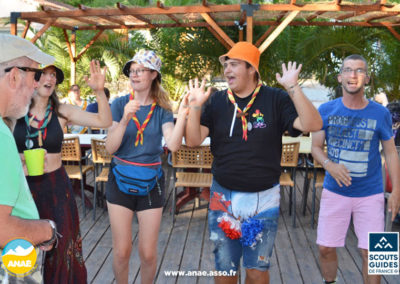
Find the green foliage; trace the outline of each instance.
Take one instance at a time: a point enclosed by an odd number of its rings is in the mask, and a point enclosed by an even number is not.
[[[314,78],[324,85],[332,89],[333,96],[341,96],[340,87],[337,82],[337,76],[343,58],[354,53],[363,55],[369,61],[371,81],[366,91],[369,97],[381,91],[386,92],[390,100],[399,99],[400,79],[396,71],[400,69],[399,42],[388,30],[381,28],[343,27],[293,27],[285,29],[261,56],[260,69],[261,77],[269,85],[278,87],[275,74],[281,72],[282,64],[291,61],[302,63],[301,79]],[[100,39],[93,44],[77,63],[77,83],[84,87],[82,91],[85,95],[90,93],[82,77],[89,73],[89,61],[96,58],[108,67],[107,80],[117,87],[112,93],[119,91],[127,85],[127,78],[122,75],[122,67],[135,53],[140,48],[147,48],[155,50],[162,60],[163,85],[173,100],[179,100],[183,93],[183,87],[189,79],[202,76],[214,77],[223,75],[222,67],[217,58],[228,50],[205,28],[164,28],[147,31],[131,31],[127,34],[121,34],[111,31],[104,32]],[[64,95],[69,85],[70,61],[64,37],[60,30],[52,28],[37,42],[47,51],[56,57],[57,66],[61,67],[66,76],[66,80],[59,88]],[[75,6],[82,4],[92,7],[115,7],[116,1],[106,0],[66,0],[62,2]],[[96,31],[77,31],[77,54],[93,37]],[[156,6],[156,0],[123,0],[118,1],[129,6]],[[201,0],[162,0],[166,6],[175,6],[201,4]],[[238,27],[221,27],[234,42],[238,41]],[[265,26],[254,26],[254,41],[261,37],[269,27]],[[209,0],[208,2],[216,4],[227,4],[248,3],[244,0]],[[325,2],[321,1],[300,0],[296,3]],[[289,3],[289,0],[274,0],[273,3]],[[370,3],[375,1],[347,1],[354,3]],[[252,3],[271,3],[267,0],[257,0]],[[392,1],[387,3],[400,3],[400,0]]]

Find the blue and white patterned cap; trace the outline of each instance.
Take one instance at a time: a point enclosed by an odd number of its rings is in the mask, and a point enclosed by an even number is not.
[[[129,73],[131,62],[135,62],[144,66],[152,70],[156,71],[161,75],[160,71],[162,62],[160,58],[158,57],[154,51],[141,49],[137,52],[133,58],[126,63],[123,69],[123,73],[128,77],[129,77]]]

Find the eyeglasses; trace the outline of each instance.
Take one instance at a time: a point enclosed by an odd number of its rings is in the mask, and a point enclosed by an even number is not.
[[[358,75],[364,75],[366,74],[366,70],[362,68],[353,69],[351,68],[344,68],[342,71],[343,74],[352,74],[354,72]]]
[[[39,81],[41,76],[43,72],[43,70],[35,68],[29,67],[11,66],[13,67],[9,67],[5,69],[4,68],[4,72],[10,72],[13,68],[17,68],[25,72],[35,72],[34,79],[34,80],[38,82]]]
[[[80,91],[80,89],[76,88],[72,89],[71,90],[71,91],[76,92]]]
[[[135,75],[138,76],[144,75],[142,74],[146,71],[152,71],[149,69],[133,69],[129,70],[129,75],[137,74]]]

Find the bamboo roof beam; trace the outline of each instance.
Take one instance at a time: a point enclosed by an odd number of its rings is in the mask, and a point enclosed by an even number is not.
[[[80,52],[77,56],[75,61],[78,61],[81,57],[89,48],[100,36],[104,31],[105,30],[100,30],[92,39]]]
[[[309,22],[321,15],[325,13],[324,11],[319,11],[306,18],[306,21]]]
[[[149,26],[149,28],[155,28],[155,25],[152,24],[151,21],[142,16],[140,16],[141,14],[134,14],[136,15],[130,13],[126,14],[132,16],[138,20],[148,24]],[[117,2],[116,5],[119,11],[124,11],[129,10],[131,9],[119,2]],[[147,13],[142,13],[142,14],[146,14]],[[156,13],[155,13],[153,14],[158,14]]]
[[[358,16],[368,13],[365,11],[361,11],[359,12],[353,12],[334,18],[339,21],[339,20],[343,20]]]
[[[201,15],[208,24],[210,28],[214,30],[225,43],[227,43],[231,48],[234,44],[234,43],[229,37],[218,25],[211,17],[208,13],[201,13]],[[223,44],[225,46],[224,42]]]
[[[55,27],[68,30],[72,30],[75,28],[72,26],[67,25],[57,22],[55,22],[51,25],[54,27]],[[32,19],[31,22],[41,23],[41,24],[45,25],[47,23],[48,19],[44,18],[42,19]]]
[[[277,26],[270,26],[264,34],[259,38],[255,44],[256,47],[259,47],[264,40],[271,34],[276,27]]]
[[[398,33],[397,32],[393,27],[388,25],[388,26],[385,27],[393,34],[393,36],[398,40],[400,40],[400,34]]]
[[[52,19],[48,20],[46,24],[39,30],[31,40],[32,43],[35,43],[40,36],[46,31],[48,30],[48,28],[58,19]]]
[[[380,19],[391,17],[396,15],[394,12],[393,14],[391,13],[387,14],[378,16],[372,16],[365,19],[365,22],[369,22]]]
[[[87,19],[83,17],[80,17],[79,20],[80,21],[87,24],[91,25],[95,25],[95,27],[98,23],[94,21]],[[46,6],[41,6],[41,9],[45,12],[49,14],[47,15],[52,15],[50,14],[54,11],[58,11],[56,10],[55,10]]]
[[[239,4],[231,5],[221,5],[199,6],[180,6],[170,7],[167,9],[161,9],[157,7],[145,7],[135,8],[127,7],[117,2],[117,9],[92,8],[88,11],[75,10],[59,11],[51,11],[51,17],[62,17],[77,18],[87,16],[96,16],[100,15],[109,16],[117,16],[130,15],[134,16],[149,15],[160,15],[194,13],[207,13],[230,12],[237,12],[241,9]],[[367,12],[375,11],[382,12],[400,12],[400,4],[388,6],[388,5],[367,4],[363,5],[341,5],[343,4],[337,5],[330,3],[321,4],[321,3],[296,5],[286,4],[262,4],[259,6],[261,11],[293,11],[322,12],[336,12],[341,11],[354,12],[358,12],[362,11]],[[21,12],[21,18],[25,19],[30,18],[37,18],[50,17],[43,12]]]
[[[227,43],[212,27],[208,26],[206,28],[210,31],[219,42],[228,50],[232,47],[232,46]]]
[[[118,19],[117,19],[107,16],[100,15],[96,17],[98,17],[114,24],[118,24],[122,26],[125,26],[125,22]],[[80,4],[78,4],[78,8],[81,10],[86,10],[90,9],[90,8],[84,5]],[[81,20],[80,18],[79,20]]]
[[[259,48],[260,52],[263,53],[267,48],[276,38],[286,27],[294,18],[298,15],[299,11],[292,11],[285,19],[269,36],[261,45]]]
[[[66,30],[64,28],[63,30],[64,38],[65,38],[68,50],[68,52],[71,62],[74,61],[74,56],[72,52],[72,49],[70,41]]]
[[[26,38],[26,35],[29,29],[31,23],[30,21],[26,21],[26,23],[24,29],[24,30],[21,36],[22,38]]]
[[[179,24],[179,22],[180,24],[179,19],[177,19],[174,15],[170,14],[168,14],[166,15],[176,23]],[[161,9],[166,9],[164,5],[164,4],[159,1],[157,1],[157,7]]]

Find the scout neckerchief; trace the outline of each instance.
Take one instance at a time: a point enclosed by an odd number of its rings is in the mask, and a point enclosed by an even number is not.
[[[140,139],[140,144],[143,145],[143,133],[151,117],[156,106],[156,102],[154,99],[152,104],[151,107],[151,108],[145,120],[141,126],[140,123],[136,116],[136,114],[134,114],[132,118],[137,128],[137,134],[135,142],[135,146],[139,146],[138,145]],[[129,100],[133,100],[134,98],[134,94],[133,90],[130,94]]]
[[[39,147],[43,147],[43,140],[45,140],[47,136],[47,126],[49,121],[49,117],[51,112],[53,108],[52,108],[50,101],[47,106],[44,118],[42,120],[38,120],[36,117],[29,113],[25,116],[25,120],[27,127],[26,144],[26,148],[30,150],[33,146],[33,142],[31,139],[35,137],[38,137],[38,143]],[[37,130],[33,133],[31,133],[31,127],[30,125],[34,119],[38,124]]]
[[[240,116],[242,121],[242,125],[243,133],[242,137],[246,142],[247,140],[247,128],[248,128],[247,124],[246,113],[251,107],[254,102],[257,95],[262,85],[262,81],[259,81],[254,91],[250,101],[249,102],[243,110],[243,112],[239,107],[235,107],[237,108],[238,116]],[[237,105],[234,97],[232,92],[230,88],[228,88],[227,92],[229,100],[233,105]]]

